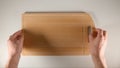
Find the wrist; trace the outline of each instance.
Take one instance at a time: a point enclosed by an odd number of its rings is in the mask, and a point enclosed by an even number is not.
[[[9,55],[8,58],[6,65],[6,68],[17,68],[20,58],[21,55],[19,54],[15,54],[13,55]]]
[[[12,59],[15,58],[13,59],[18,58],[16,59],[20,58],[21,55],[19,54],[16,54],[12,55],[7,56],[9,57],[7,58]]]
[[[92,57],[96,59],[100,59],[100,60],[106,57],[103,55],[92,55]]]

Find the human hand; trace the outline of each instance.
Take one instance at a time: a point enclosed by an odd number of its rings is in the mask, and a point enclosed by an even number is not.
[[[97,28],[96,30],[90,33],[89,37],[89,41],[90,51],[91,55],[96,56],[100,56],[98,57],[103,56],[104,56],[104,52],[106,47],[107,39],[107,32],[104,30]]]
[[[22,34],[22,30],[20,30],[18,31],[9,37],[8,42],[7,40],[8,50],[8,55],[9,53],[8,57],[7,64],[6,62],[5,68],[17,68],[18,66],[19,61],[20,57],[20,54],[22,50],[23,42],[24,39]]]
[[[96,68],[107,68],[106,60],[104,55],[105,47],[106,49],[107,37],[107,32],[104,30],[97,28],[98,29],[94,29],[96,30],[92,32],[91,33],[89,36],[89,41],[90,51],[95,67]]]
[[[24,39],[22,34],[22,30],[20,30],[18,31],[9,37],[8,41],[7,42],[8,48],[8,52],[9,56],[20,55],[20,54],[22,50],[23,45],[23,41]]]

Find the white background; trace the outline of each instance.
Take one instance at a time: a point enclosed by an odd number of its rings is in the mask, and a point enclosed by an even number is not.
[[[7,59],[7,47],[6,42],[9,36],[13,33],[21,28],[21,14],[27,11],[60,11],[83,11],[88,12],[92,16],[97,27],[103,28],[103,29],[107,30],[109,35],[108,40],[108,45],[106,49],[105,55],[107,60],[108,66],[110,68],[120,68],[120,30],[120,0],[0,0],[0,67],[4,67],[4,65]],[[94,66],[94,65],[90,56],[26,56],[22,56],[20,60],[19,67],[29,67],[36,68],[34,67],[49,68],[93,68]]]

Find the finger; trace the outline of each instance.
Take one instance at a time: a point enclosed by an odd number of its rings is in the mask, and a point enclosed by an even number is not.
[[[22,31],[20,34],[16,34],[16,38],[15,36],[14,40],[20,40],[21,39],[22,41],[23,36]]]
[[[22,30],[20,30],[14,33],[14,34],[10,36],[10,39],[13,40],[17,38],[17,37],[21,37],[22,35]]]
[[[89,41],[94,39],[97,35],[96,28],[91,28],[91,33],[90,31],[89,38],[90,38]]]
[[[97,38],[102,38],[103,36],[103,30],[98,28],[96,29],[97,33]]]
[[[103,31],[103,34],[105,37],[107,32],[104,30]]]
[[[93,32],[92,30],[89,34],[89,41],[93,40]]]
[[[106,32],[104,29],[103,34],[105,38],[105,40],[108,36],[107,30]]]

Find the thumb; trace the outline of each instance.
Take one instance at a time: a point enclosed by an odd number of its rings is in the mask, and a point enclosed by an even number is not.
[[[89,35],[89,42],[93,40],[93,33],[92,31]]]

